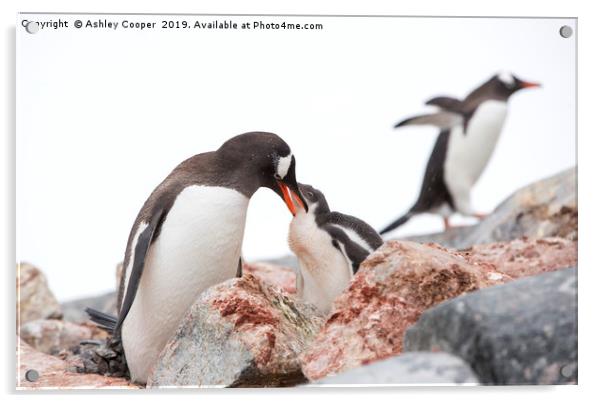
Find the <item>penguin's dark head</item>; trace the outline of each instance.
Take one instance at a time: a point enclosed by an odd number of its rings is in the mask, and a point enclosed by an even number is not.
[[[508,72],[501,72],[492,77],[490,81],[494,86],[495,91],[499,93],[505,97],[508,97],[518,91],[522,89],[533,88],[537,88],[542,86],[538,83],[531,82],[525,81],[520,79],[514,75]]]
[[[308,207],[308,211],[314,214],[318,215],[330,212],[330,208],[324,195],[320,190],[316,189],[310,185],[299,183],[299,189],[300,189],[302,198],[306,201]]]
[[[264,132],[251,132],[242,134],[232,138],[222,145],[218,151],[230,164],[237,165],[242,174],[253,185],[252,193],[260,187],[270,188],[282,198],[293,215],[297,213],[297,205],[302,206],[307,212],[307,204],[300,196],[299,186],[296,180],[295,159],[287,143],[275,134]]]

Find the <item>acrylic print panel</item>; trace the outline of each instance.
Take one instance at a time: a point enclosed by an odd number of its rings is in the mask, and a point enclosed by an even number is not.
[[[18,355],[17,388],[102,388],[339,385],[561,384],[577,382],[576,323],[577,206],[576,201],[576,20],[567,18],[468,18],[218,15],[22,14],[17,19],[17,218]]]

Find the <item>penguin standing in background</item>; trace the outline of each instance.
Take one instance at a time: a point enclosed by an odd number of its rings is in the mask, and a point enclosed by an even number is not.
[[[323,194],[318,190],[308,185],[299,184],[302,201],[295,200],[297,204],[304,202],[308,207],[305,211],[301,210],[292,219],[289,229],[289,246],[298,258],[299,264],[297,275],[297,296],[314,305],[325,314],[329,312],[335,298],[344,291],[353,275],[367,256],[381,246],[383,242],[380,236],[370,225],[355,217],[331,211]]]
[[[450,228],[449,217],[455,212],[481,219],[486,215],[476,213],[472,207],[470,194],[473,186],[477,181],[491,158],[506,118],[508,98],[520,89],[539,87],[539,84],[523,81],[507,71],[496,75],[474,90],[463,100],[447,97],[437,97],[430,100],[425,104],[438,107],[439,111],[406,119],[398,123],[395,128],[412,125],[430,125],[440,128],[440,132],[427,165],[418,199],[408,212],[382,230],[381,235],[389,232],[402,225],[415,215],[423,213],[434,213],[443,216],[445,229]]]
[[[295,159],[288,145],[274,133],[250,132],[231,138],[216,151],[196,155],[179,164],[152,193],[143,206],[132,227],[125,254],[124,265],[125,270],[118,293],[118,318],[88,309],[93,320],[112,331],[114,340],[120,338],[132,381],[145,384],[151,369],[167,341],[173,336],[183,316],[202,292],[209,287],[241,274],[241,248],[249,200],[260,187],[270,188],[284,200],[294,216],[298,208],[306,210],[308,205],[300,199],[295,172]]]

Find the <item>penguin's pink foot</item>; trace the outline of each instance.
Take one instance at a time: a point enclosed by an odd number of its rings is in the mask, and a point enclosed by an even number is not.
[[[489,214],[485,213],[474,213],[473,216],[478,219],[482,221],[483,220],[488,217]]]
[[[443,219],[444,223],[444,227],[445,231],[449,230],[449,229],[453,228],[453,227],[450,222],[450,219],[448,217],[444,217]]]

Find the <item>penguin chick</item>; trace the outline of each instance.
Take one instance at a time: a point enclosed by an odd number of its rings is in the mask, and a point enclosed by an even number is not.
[[[370,225],[355,217],[331,211],[323,193],[309,185],[299,184],[301,196],[308,206],[307,212],[302,208],[292,219],[289,229],[289,246],[299,260],[299,268],[297,274],[297,295],[304,300],[316,306],[324,315],[330,311],[333,301],[347,286],[351,278],[368,255],[382,245],[382,238]]]

